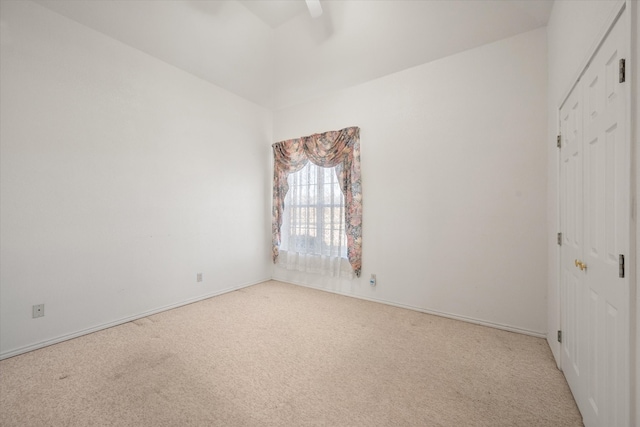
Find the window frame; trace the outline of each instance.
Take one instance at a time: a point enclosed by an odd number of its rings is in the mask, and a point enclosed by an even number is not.
[[[324,167],[316,165],[309,161],[302,169],[296,172],[289,174],[287,178],[289,189],[285,198],[282,232],[282,251],[295,252],[318,256],[338,256],[347,260],[347,240],[345,222],[346,201],[336,174],[336,167]],[[317,239],[313,245],[309,245],[309,238]],[[291,215],[297,215],[295,221],[291,221]],[[309,190],[315,187],[316,192],[312,194]],[[307,192],[306,197],[299,192]],[[329,216],[324,216],[327,208]],[[324,235],[328,231],[328,238]],[[334,248],[339,249],[337,254]],[[302,176],[306,174],[307,180]]]

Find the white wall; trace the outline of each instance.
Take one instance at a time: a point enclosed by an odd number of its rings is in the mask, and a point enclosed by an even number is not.
[[[326,96],[319,100],[274,112],[274,141],[357,125],[361,131],[364,214],[363,223],[363,278],[351,282],[290,272],[274,266],[274,278],[461,318],[539,335],[546,334],[546,178],[546,37],[544,29],[539,29],[394,74]],[[367,282],[371,273],[377,273],[378,285],[372,289]]]
[[[272,113],[173,67],[30,2],[1,1],[0,139],[1,205],[0,355],[4,357],[86,331],[270,278],[269,251],[269,223],[264,214],[270,205],[268,179]],[[45,303],[45,318],[31,319],[31,305]],[[204,282],[196,283],[196,273],[204,273]]]

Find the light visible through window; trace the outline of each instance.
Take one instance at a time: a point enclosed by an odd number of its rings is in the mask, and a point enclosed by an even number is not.
[[[313,255],[347,257],[346,238],[344,223],[344,197],[337,180],[335,168],[324,168],[310,162],[301,170],[288,176],[289,191],[286,196],[282,228],[282,241],[281,248],[287,251]]]

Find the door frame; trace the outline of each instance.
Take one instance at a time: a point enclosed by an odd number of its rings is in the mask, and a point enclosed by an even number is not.
[[[640,70],[632,70],[636,63],[636,48],[633,38],[635,26],[640,26],[640,22],[635,22],[636,8],[640,6],[632,0],[618,0],[616,4],[598,34],[595,41],[589,49],[570,85],[564,93],[559,104],[556,109],[556,133],[560,134],[561,124],[561,109],[567,101],[570,95],[586,71],[596,53],[613,27],[620,19],[626,22],[625,37],[627,45],[627,84],[623,90],[626,97],[626,123],[624,134],[630,145],[630,154],[628,162],[625,166],[630,169],[629,198],[629,253],[625,260],[625,269],[629,277],[629,367],[632,377],[629,386],[630,403],[629,407],[631,423],[640,421],[640,407],[635,402],[640,396],[640,391],[636,386],[640,377],[640,368],[637,364],[640,342],[636,342],[637,335],[636,326],[640,322],[637,304],[637,270],[640,266],[637,261],[637,216],[636,183],[640,178],[636,175],[637,167],[636,157],[640,156],[635,145],[640,142],[635,140],[632,132],[640,125],[633,116],[634,111],[634,101],[640,109],[640,95],[636,95],[637,99],[633,97],[633,90],[638,91],[636,84],[640,86],[640,81],[634,80],[634,75],[639,75]],[[563,330],[564,326],[562,322],[561,255],[560,246],[556,246],[556,301],[558,301],[556,314],[558,330]],[[561,217],[561,203],[560,185],[561,155],[559,151],[556,155],[556,174],[558,178],[556,188],[556,222],[559,228]],[[562,357],[557,357],[556,361],[558,368],[562,371]],[[563,352],[561,346],[559,356]],[[626,11],[625,15],[620,17]]]

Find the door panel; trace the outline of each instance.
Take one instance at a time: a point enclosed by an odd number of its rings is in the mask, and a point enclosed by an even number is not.
[[[628,371],[625,367],[628,363],[629,346],[628,341],[619,339],[628,333],[628,279],[618,277],[618,255],[628,253],[629,215],[628,211],[629,183],[628,168],[629,150],[624,134],[626,114],[623,87],[619,80],[618,65],[624,43],[623,34],[624,21],[619,20],[594,57],[584,76],[586,82],[595,82],[589,114],[584,115],[584,137],[591,147],[585,154],[585,173],[586,195],[584,215],[586,246],[585,260],[587,267],[584,277],[584,283],[590,296],[590,302],[587,306],[587,338],[588,354],[587,361],[588,378],[587,397],[590,403],[583,415],[586,425],[601,426],[627,426],[629,420],[621,414],[628,412]]]
[[[571,387],[577,402],[585,399],[579,394],[584,392],[582,384],[582,371],[584,352],[584,340],[580,340],[584,323],[583,305],[584,295],[584,288],[581,284],[582,278],[574,260],[582,260],[583,242],[583,189],[582,122],[583,118],[582,95],[582,86],[580,81],[561,110],[561,125],[562,143],[560,172],[561,176],[560,200],[561,226],[563,233],[561,257],[561,293],[563,298],[562,321],[563,338],[562,351],[562,364],[567,380]]]

